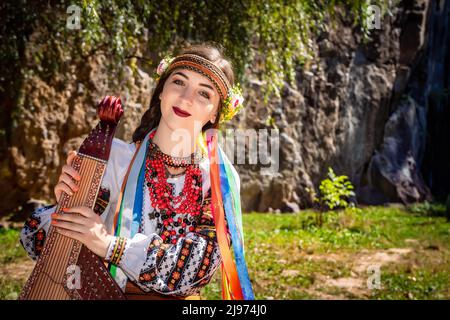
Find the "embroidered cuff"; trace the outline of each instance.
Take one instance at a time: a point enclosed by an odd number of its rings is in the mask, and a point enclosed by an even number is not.
[[[106,260],[112,263],[112,264],[119,265],[120,262],[126,247],[127,241],[127,239],[123,237],[114,237],[114,239],[110,244],[106,258]]]

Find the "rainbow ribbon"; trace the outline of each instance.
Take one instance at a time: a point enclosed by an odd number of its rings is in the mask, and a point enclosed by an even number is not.
[[[210,171],[212,198],[212,212],[216,227],[217,239],[222,258],[222,298],[225,300],[254,300],[254,296],[251,283],[249,277],[244,255],[244,241],[242,223],[242,214],[240,204],[240,196],[236,179],[234,177],[233,167],[224,152],[218,145],[217,141],[217,137],[214,133],[208,135],[206,139],[210,164]],[[234,260],[230,249],[225,222],[225,216],[227,221],[234,253]]]

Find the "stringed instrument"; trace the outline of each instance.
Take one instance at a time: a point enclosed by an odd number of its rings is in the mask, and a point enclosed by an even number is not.
[[[21,292],[19,300],[72,300],[125,299],[124,293],[111,276],[105,264],[104,260],[92,252],[80,242],[60,234],[51,225],[50,227],[44,247],[29,278]],[[107,164],[115,131],[123,112],[120,98],[112,97],[105,97],[98,105],[97,113],[100,119],[97,125],[82,143],[71,166],[81,174],[81,181],[74,181],[80,189],[71,197],[63,191],[54,213],[65,214],[61,209],[66,207],[87,206],[93,210]]]

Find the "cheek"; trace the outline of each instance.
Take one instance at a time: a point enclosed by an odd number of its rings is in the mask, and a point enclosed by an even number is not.
[[[161,111],[163,115],[169,111],[170,111],[171,107],[174,103],[173,102],[173,94],[168,93],[166,90],[161,93],[161,97],[160,101],[161,105]]]
[[[210,120],[217,108],[212,103],[208,103],[208,104],[199,105],[196,109],[196,118],[204,123],[205,123]]]

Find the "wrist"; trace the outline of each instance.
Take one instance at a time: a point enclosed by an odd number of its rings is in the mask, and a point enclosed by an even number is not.
[[[108,252],[106,257],[111,264],[119,265],[127,245],[127,239],[124,237],[113,237],[113,238],[108,249]]]
[[[112,250],[111,246],[113,245],[115,241],[115,237],[111,235],[108,234],[105,241],[106,247],[104,251],[105,253],[103,256],[104,260],[109,261],[112,251]]]

